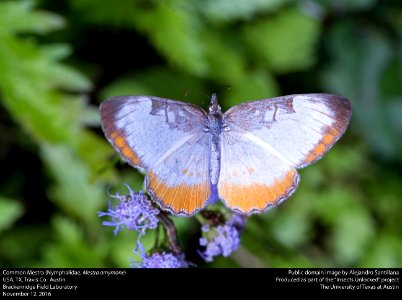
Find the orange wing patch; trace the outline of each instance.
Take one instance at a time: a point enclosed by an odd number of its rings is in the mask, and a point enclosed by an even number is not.
[[[298,184],[299,175],[293,168],[283,177],[275,181],[275,183],[271,185],[257,184],[243,185],[239,185],[235,183],[221,182],[218,187],[220,196],[225,202],[227,206],[233,209],[238,210],[243,213],[248,214],[255,212],[263,212],[270,206],[275,205],[289,197],[295,190]]]
[[[191,185],[187,185],[183,183],[175,186],[170,186],[161,180],[153,173],[149,172],[147,179],[147,189],[149,194],[163,207],[175,214],[180,214],[191,215],[204,207],[206,202],[210,195],[209,181],[207,180],[199,184]]]
[[[337,129],[333,128],[327,128],[326,132],[322,139],[321,140],[314,148],[309,154],[303,162],[302,164],[310,164],[322,157],[331,147],[335,142],[340,133]]]
[[[123,157],[134,165],[138,166],[141,164],[140,160],[133,150],[126,143],[122,133],[120,131],[116,130],[111,132],[109,136],[114,146],[119,149],[120,152]]]

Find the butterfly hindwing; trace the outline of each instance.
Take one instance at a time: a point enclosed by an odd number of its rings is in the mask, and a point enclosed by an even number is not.
[[[257,144],[242,133],[234,130],[229,130],[223,134],[223,139],[221,153],[221,169],[218,187],[219,195],[226,205],[232,209],[245,214],[265,211],[269,207],[276,205],[291,195],[295,190],[299,181],[299,175],[295,169],[263,145]]]

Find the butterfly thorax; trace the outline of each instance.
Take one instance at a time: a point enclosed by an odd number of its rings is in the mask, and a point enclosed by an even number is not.
[[[218,103],[216,98],[216,94],[213,94],[211,100],[209,107],[208,120],[208,126],[207,131],[209,131],[210,132],[212,136],[217,137],[220,135],[222,128],[223,119],[223,115],[221,109],[221,108]]]

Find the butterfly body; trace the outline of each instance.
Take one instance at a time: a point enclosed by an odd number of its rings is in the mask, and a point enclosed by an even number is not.
[[[210,144],[211,148],[210,155],[210,172],[209,170],[210,177],[211,189],[215,189],[219,179],[220,169],[220,164],[221,142],[221,136],[223,128],[223,115],[215,94],[212,97],[208,115],[208,122],[207,131],[210,135]]]
[[[322,157],[344,133],[348,125],[351,114],[350,101],[343,97],[329,94],[303,94],[286,96],[243,103],[235,106],[223,114],[214,94],[212,97],[208,112],[194,105],[178,101],[154,97],[140,96],[115,97],[102,103],[100,110],[103,129],[108,140],[126,161],[133,166],[146,171],[146,185],[148,193],[164,209],[176,215],[191,215],[220,199],[231,209],[246,214],[262,212],[288,198],[295,190],[299,182],[299,175],[295,169],[309,165]]]

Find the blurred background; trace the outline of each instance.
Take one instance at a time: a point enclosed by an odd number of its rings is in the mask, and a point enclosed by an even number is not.
[[[220,258],[201,267],[402,267],[402,1],[364,0],[192,0],[130,0],[108,1],[86,0],[0,1],[0,267],[128,267],[131,259],[137,259],[132,250],[135,246],[136,234],[125,229],[114,236],[112,228],[102,226],[97,212],[106,210],[110,198],[108,191],[126,193],[125,182],[138,191],[142,188],[143,176],[121,161],[103,136],[98,115],[99,103],[111,95],[153,95],[190,102],[206,107],[212,93],[216,92],[224,109],[244,101],[296,93],[327,92],[346,96],[352,101],[353,113],[351,124],[345,135],[327,155],[316,164],[300,171],[301,181],[297,192],[287,201],[264,214],[250,217],[243,235],[240,249],[229,258]],[[194,218],[174,218],[185,251],[192,247],[199,228]],[[153,233],[142,238],[146,248],[153,246]]]

